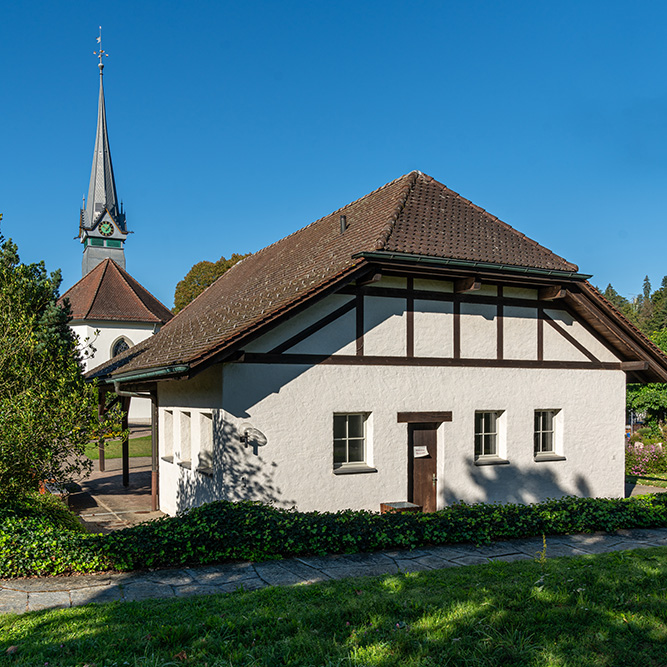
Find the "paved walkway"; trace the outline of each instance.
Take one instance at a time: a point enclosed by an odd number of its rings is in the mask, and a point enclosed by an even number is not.
[[[89,531],[106,533],[128,527],[164,515],[161,511],[151,512],[151,457],[132,457],[130,462],[129,487],[122,487],[122,460],[118,458],[110,458],[105,461],[105,473],[98,470],[98,462],[94,461],[94,469],[90,476],[80,482],[81,490],[69,495],[69,506],[80,518]]]
[[[242,562],[203,567],[128,573],[109,573],[64,577],[0,580],[0,613],[33,611],[115,601],[133,601],[154,598],[169,598],[260,589],[268,586],[305,584],[354,577],[414,572],[503,561],[533,560],[543,547],[542,538],[494,542],[487,546],[476,547],[470,544],[433,547],[408,551],[388,551],[376,553],[297,558],[259,563]],[[548,537],[546,557],[574,556],[667,545],[667,529],[632,529],[609,534],[603,533]]]

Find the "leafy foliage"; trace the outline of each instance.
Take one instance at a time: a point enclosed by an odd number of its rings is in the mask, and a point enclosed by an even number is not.
[[[228,259],[223,256],[216,262],[202,261],[194,265],[186,275],[177,285],[175,291],[173,312],[177,313],[186,306],[229,269],[235,264],[248,255],[243,255],[235,253]]]
[[[637,476],[642,476],[660,473],[667,472],[667,454],[661,444],[652,444],[629,442],[626,445],[625,461],[626,469],[626,475]]]
[[[659,425],[664,424],[667,419],[667,384],[661,383],[649,383],[644,385],[638,384],[631,384],[627,385],[626,405],[629,410],[633,410],[637,414],[644,414],[648,423],[653,426],[653,431],[659,432]],[[654,333],[650,336],[651,340],[663,350],[667,352],[667,330],[663,330]]]
[[[76,340],[68,325],[70,311],[57,305],[60,272],[47,274],[44,263],[24,264],[20,262],[16,245],[0,237],[0,496],[8,497],[36,487],[41,480],[52,480],[60,485],[84,473],[89,463],[81,457],[85,444],[95,436],[99,429],[96,404],[96,389],[84,381],[79,362]]]
[[[41,517],[23,514],[20,518],[13,507],[0,512],[0,577],[10,577],[112,569],[123,570],[210,564],[236,560],[262,560],[332,553],[349,553],[465,542],[487,543],[493,540],[638,527],[667,526],[667,493],[626,499],[563,498],[530,505],[456,503],[434,513],[399,513],[382,515],[366,511],[314,512],[303,513],[250,502],[219,501],[193,509],[176,517],[165,517],[106,535],[90,535],[55,527]]]

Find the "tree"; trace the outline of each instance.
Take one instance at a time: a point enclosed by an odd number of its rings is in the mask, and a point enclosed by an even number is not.
[[[610,283],[602,294],[630,321],[634,324],[637,324],[637,314],[635,305],[616,291]]]
[[[667,384],[661,383],[649,383],[647,384],[631,384],[627,385],[626,402],[627,408],[638,414],[645,414],[647,419],[647,425],[657,427],[667,422]],[[659,332],[654,332],[649,338],[664,351],[667,352],[667,329]]]
[[[36,487],[40,481],[50,480],[63,484],[84,473],[91,463],[83,457],[85,444],[99,436],[100,425],[97,416],[97,390],[83,379],[77,348],[77,341],[69,326],[69,309],[57,306],[58,292],[61,279],[59,270],[47,275],[44,263],[24,264],[20,262],[16,245],[0,237],[0,496],[12,496]],[[102,427],[109,427],[108,420]]]
[[[201,261],[193,266],[183,280],[178,283],[175,291],[173,312],[177,313],[181,310],[200,294],[236,263],[248,255],[243,255],[234,253],[228,260],[223,256],[217,262]]]

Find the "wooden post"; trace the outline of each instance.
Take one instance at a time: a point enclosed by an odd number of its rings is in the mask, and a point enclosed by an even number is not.
[[[130,397],[123,397],[122,402],[122,409],[123,413],[122,420],[122,429],[125,433],[122,442],[122,483],[124,487],[129,487],[129,419]]]
[[[100,472],[105,472],[105,444],[103,436],[101,432],[98,442],[98,468]],[[98,418],[101,423],[103,419],[105,411],[104,409],[106,400],[106,392],[99,390],[98,397]]]
[[[157,390],[151,393],[151,511],[157,511],[159,508],[159,501],[158,497],[159,491],[159,470],[158,427],[158,419],[159,415],[158,411]]]

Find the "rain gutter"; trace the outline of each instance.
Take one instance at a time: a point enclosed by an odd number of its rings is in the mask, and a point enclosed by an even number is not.
[[[525,275],[546,276],[561,279],[580,281],[588,280],[593,274],[583,274],[572,271],[567,271],[552,269],[544,269],[466,260],[459,260],[414,254],[396,252],[380,251],[378,252],[362,252],[354,254],[352,258],[361,258],[371,261],[391,261],[418,264],[426,266],[460,268],[464,269],[500,271]]]
[[[125,382],[129,382],[142,381],[163,378],[173,375],[180,375],[190,371],[190,365],[177,365],[175,366],[165,366],[138,372],[131,372],[114,376],[108,376],[103,380],[105,384],[113,384]]]

